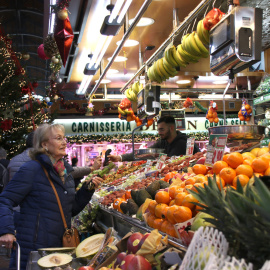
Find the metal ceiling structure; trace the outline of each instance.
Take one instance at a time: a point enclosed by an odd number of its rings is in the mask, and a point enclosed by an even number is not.
[[[49,11],[50,9],[49,0],[0,0],[0,22],[4,30],[12,39],[14,51],[20,53],[26,52],[30,55],[30,59],[26,61],[22,60],[21,63],[25,67],[28,77],[38,82],[36,93],[45,96],[46,94],[46,88],[49,84],[50,72],[49,64],[51,60],[41,60],[37,54],[37,48],[42,43],[48,32]],[[200,2],[200,0],[188,1],[166,0],[153,0],[146,12],[146,16],[154,18],[155,24],[145,28],[136,28],[131,35],[132,39],[138,39],[140,46],[125,49],[128,58],[127,67],[129,72],[135,74],[140,67],[139,55],[141,50],[145,61],[147,61],[155,51],[171,33],[173,28],[173,9],[177,10],[179,21],[182,21]],[[91,16],[94,16],[95,10],[98,0],[74,0],[70,2],[69,15],[74,34],[74,38],[67,62],[66,67],[61,67],[60,74],[63,82],[60,86],[65,94],[66,100],[72,100],[77,99],[75,92],[82,78],[82,74],[77,73],[79,58],[81,54],[82,47],[86,47],[84,41],[86,33],[87,22]],[[255,7],[259,7],[263,9],[263,50],[270,47],[269,21],[270,15],[269,0],[240,0],[240,4]],[[119,93],[119,89],[125,85],[129,78],[119,76],[106,87],[112,93]],[[107,61],[107,57],[111,56],[117,47],[115,42],[121,40],[124,30],[121,29],[119,34],[113,38],[113,41],[104,57],[106,66]],[[133,1],[133,2],[127,15],[132,19],[144,1],[142,0]],[[123,64],[114,63],[112,67],[123,71]],[[93,82],[89,87],[89,93],[100,75],[100,72],[94,78]],[[150,45],[156,46],[154,50],[148,51],[143,49]],[[165,87],[170,87],[171,84],[176,82],[168,82]],[[197,84],[196,87],[200,89],[205,87]],[[196,71],[196,64],[190,67]],[[188,70],[193,77],[193,71]],[[116,1],[109,1],[113,3]]]

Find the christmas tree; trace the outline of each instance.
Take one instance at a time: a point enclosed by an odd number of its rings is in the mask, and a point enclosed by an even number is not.
[[[37,87],[37,83],[28,78],[24,68],[21,66],[19,58],[20,54],[13,51],[12,46],[12,41],[9,37],[5,35],[0,26],[0,146],[6,149],[9,159],[25,150],[25,141],[27,136],[31,131],[35,130],[38,125],[45,122],[50,122],[54,119],[50,112],[50,109],[46,101],[41,98],[37,98],[34,92],[34,88]]]

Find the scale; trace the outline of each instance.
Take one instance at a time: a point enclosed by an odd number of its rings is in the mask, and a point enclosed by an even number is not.
[[[235,74],[261,60],[262,21],[262,9],[259,8],[243,7],[238,6],[234,7],[230,6],[231,11],[221,19],[221,21],[210,30],[210,68],[213,73],[218,76],[231,74]]]
[[[150,159],[154,159],[159,156],[159,154],[163,152],[163,149],[143,149],[135,150],[134,145],[134,137],[135,131],[139,129],[143,126],[147,124],[147,120],[151,119],[158,115],[161,109],[160,100],[160,86],[157,85],[153,86],[150,82],[137,94],[137,115],[142,121],[142,125],[135,128],[132,132],[132,137],[133,159],[136,160]]]

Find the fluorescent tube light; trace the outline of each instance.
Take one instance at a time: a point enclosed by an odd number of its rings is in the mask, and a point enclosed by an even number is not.
[[[107,39],[107,40],[104,46],[103,47],[103,48],[96,62],[94,67],[97,68],[101,61],[109,46],[112,40],[113,36],[109,36]]]
[[[84,95],[93,77],[93,75],[89,75],[91,76],[84,76],[79,88],[76,92],[76,94],[80,95]]]
[[[221,94],[214,94],[216,95],[208,94],[201,94],[197,97],[200,99],[207,99],[211,100],[216,99],[223,99],[223,95]],[[233,98],[233,95],[227,94],[225,95],[225,99],[229,99]]]
[[[48,29],[49,33],[53,33],[54,29],[55,21],[55,13],[53,12],[50,13],[49,27]],[[50,6],[54,5],[56,4],[56,0],[51,0],[50,2]]]
[[[117,20],[117,23],[121,23],[127,11],[131,4],[132,0],[127,0]]]
[[[110,23],[114,22],[113,21],[116,17],[122,6],[124,2],[124,0],[118,0],[115,5],[109,18],[108,22]]]

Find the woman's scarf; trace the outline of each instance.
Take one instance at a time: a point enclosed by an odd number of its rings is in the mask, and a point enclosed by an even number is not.
[[[50,158],[51,160],[54,168],[63,182],[64,184],[65,180],[65,176],[67,173],[66,168],[65,168],[63,159],[61,159],[57,161],[55,161],[51,156]]]

